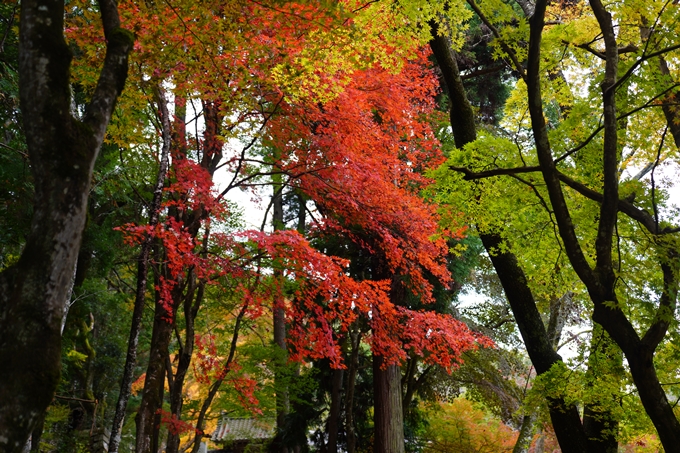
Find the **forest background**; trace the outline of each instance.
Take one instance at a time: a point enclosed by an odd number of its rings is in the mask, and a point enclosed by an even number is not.
[[[97,2],[28,0],[2,3],[0,185],[0,451],[199,451],[221,417],[253,418],[276,425],[269,451],[536,451],[680,451],[677,297],[679,214],[668,195],[678,171],[678,5],[670,1],[562,2],[516,0],[323,2],[247,1],[219,2]],[[256,205],[265,211],[261,228],[244,228],[243,213]],[[460,305],[457,297],[466,286],[483,295],[476,303]],[[248,193],[252,204],[236,205],[235,192]]]

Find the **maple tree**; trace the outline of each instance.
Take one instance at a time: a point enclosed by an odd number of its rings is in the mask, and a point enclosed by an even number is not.
[[[448,282],[447,272],[442,259],[446,249],[442,238],[438,243],[431,243],[431,236],[437,233],[433,208],[424,204],[414,191],[425,186],[427,181],[420,172],[438,163],[434,138],[427,122],[413,123],[413,117],[426,118],[428,109],[432,109],[434,79],[419,68],[418,61],[405,65],[400,74],[394,75],[377,68],[358,74],[335,100],[318,107],[306,106],[304,111],[287,112],[285,105],[282,114],[270,123],[276,134],[271,140],[286,144],[280,154],[292,153],[292,168],[303,173],[295,185],[314,201],[325,216],[322,232],[343,233],[371,255],[370,278],[391,280],[390,298],[393,305],[403,304],[404,284],[431,303],[431,286],[422,275],[424,270]],[[399,388],[393,384],[402,378],[391,356],[406,358],[405,349],[423,353],[420,345],[407,343],[405,348],[391,338],[383,337],[385,330],[399,338],[398,319],[392,308],[383,309],[373,306],[371,319],[372,333],[370,339],[375,356],[374,379],[383,376],[383,367],[388,367],[387,385],[392,385],[391,396]],[[434,314],[414,314],[406,312],[411,319],[410,328],[416,322],[426,322],[426,328],[413,332],[426,332],[441,318]],[[379,407],[388,418],[402,413],[400,401],[376,401],[376,414]],[[376,445],[382,436],[403,446],[403,434],[376,434]],[[376,427],[385,426],[395,429],[402,425],[401,418],[380,423],[376,417]],[[444,332],[456,323],[447,321],[434,331]],[[445,348],[435,355],[447,362]],[[319,168],[308,175],[309,162]],[[300,137],[304,138],[305,148],[299,147]],[[308,136],[300,135],[304,130],[309,130]],[[408,105],[413,106],[413,111],[405,110]],[[393,181],[400,181],[395,189]]]
[[[172,375],[170,420],[180,420],[182,379],[192,355],[191,317],[197,314],[203,286],[213,284],[219,276],[241,277],[248,264],[228,264],[230,253],[245,258],[237,243],[218,234],[208,233],[208,221],[228,190],[254,182],[259,175],[277,171],[292,179],[288,183],[304,193],[326,214],[318,232],[346,233],[368,249],[384,254],[382,270],[407,277],[411,289],[427,299],[429,288],[420,267],[444,280],[448,279],[440,257],[446,251],[443,241],[432,242],[429,237],[437,232],[433,208],[422,203],[415,192],[427,182],[419,173],[437,163],[434,138],[423,120],[432,104],[433,78],[421,70],[424,56],[395,73],[375,66],[349,75],[335,87],[336,97],[321,103],[292,95],[291,102],[281,103],[282,92],[275,89],[278,78],[269,79],[278,46],[290,53],[293,47],[280,20],[289,15],[251,5],[207,12],[178,4],[169,6],[165,14],[138,4],[123,12],[139,35],[136,83],[144,87],[146,74],[156,79],[169,78],[175,83],[175,117],[170,126],[168,112],[159,114],[165,153],[172,149],[170,182],[162,208],[156,195],[149,227],[125,228],[142,247],[140,266],[145,264],[150,242],[158,243],[150,263],[154,269],[156,310],[149,363],[138,418],[137,451],[147,451],[158,434],[153,427],[159,415],[164,374]],[[311,280],[315,285],[302,285],[293,298],[295,304],[285,307],[291,326],[288,337],[295,359],[329,357],[338,367],[340,355],[327,319],[342,319],[341,331],[357,318],[346,302],[359,294],[372,299],[353,299],[354,309],[370,319],[369,312],[374,313],[371,342],[375,350],[392,362],[404,357],[403,348],[411,348],[449,367],[460,351],[483,339],[472,337],[454,338],[453,327],[462,335],[462,325],[428,313],[416,313],[392,308],[383,284],[336,278],[343,266],[333,265],[294,235],[247,236],[285,265],[279,268],[290,278]],[[292,137],[270,135],[268,140],[280,147],[282,155],[266,169],[252,173],[252,165],[260,161],[244,153],[251,145],[224,162],[233,172],[233,179],[220,195],[211,192],[211,176],[222,159],[222,137],[246,133],[253,128],[253,121],[272,124],[267,130],[279,133],[285,124],[297,139],[306,136],[316,142],[311,148],[291,149]],[[182,117],[181,93],[202,92],[206,131],[202,137],[187,137]],[[230,13],[254,18],[236,39],[225,30],[221,49],[202,37],[210,23],[223,21]],[[177,370],[166,366],[170,336],[176,313],[181,303],[193,307],[183,316],[186,330]],[[170,29],[183,54],[155,54],[153,44]],[[70,29],[71,36],[85,49],[93,28],[87,24]],[[212,261],[203,257],[214,241],[222,247],[223,261]],[[136,307],[143,304],[145,288],[142,266],[138,271]],[[348,128],[363,124],[366,133],[364,142],[353,145],[348,140],[356,135]],[[234,63],[226,49],[235,54],[247,46],[249,59]],[[214,71],[229,70],[229,80],[213,80]],[[199,158],[194,162],[187,147],[195,139]],[[168,219],[158,222],[152,217],[161,209],[168,211]],[[347,112],[336,131],[330,127],[338,118],[337,111]],[[331,136],[344,135],[348,141],[331,146]],[[176,448],[176,432],[170,432],[168,448]],[[409,329],[387,333],[406,320]],[[246,88],[251,82],[260,91],[255,97]],[[267,117],[270,106],[279,107],[273,120]],[[323,311],[316,299],[333,301]],[[380,147],[382,153],[371,156],[365,150]],[[308,122],[323,124],[323,129],[311,130]],[[89,64],[78,66],[86,78]],[[162,111],[163,99],[159,95],[155,105]],[[126,140],[139,137],[125,130]],[[278,249],[286,249],[286,255],[276,258]],[[406,104],[413,106],[411,111],[398,111]],[[346,88],[356,79],[357,88]],[[331,194],[325,186],[337,186]],[[431,341],[422,343],[428,331]],[[122,142],[114,128],[113,138]],[[208,81],[194,75],[207,74]],[[354,229],[362,230],[361,235],[350,232]],[[303,263],[314,270],[299,268]],[[300,258],[291,252],[300,249]],[[211,107],[217,117],[209,117]],[[124,101],[140,104],[134,98]],[[159,171],[159,184],[165,171]],[[264,304],[260,298],[253,306]]]
[[[662,25],[674,15],[660,5],[614,33],[610,15],[620,13],[616,6],[591,2],[592,14],[568,5],[551,6],[538,1],[524,17],[517,10],[489,3],[470,5],[496,38],[492,44],[497,55],[505,58],[521,78],[506,108],[506,124],[515,129],[514,141],[488,133],[476,135],[473,115],[453,59],[445,54],[448,48],[443,41],[437,57],[451,94],[452,122],[456,144],[461,150],[448,165],[470,184],[469,207],[503,284],[534,365],[554,385],[567,370],[550,343],[534,301],[580,282],[579,297],[592,303],[592,317],[608,335],[594,327],[583,395],[586,407],[582,424],[570,394],[553,391],[547,394],[555,431],[563,451],[615,451],[623,414],[616,405],[625,378],[635,383],[639,396],[667,451],[674,451],[677,420],[667,399],[670,389],[663,389],[651,358],[667,334],[673,336],[676,277],[673,228],[660,221],[659,183],[653,172],[660,165],[665,134],[675,126],[674,110],[666,103],[672,101],[675,84],[661,62],[647,67],[642,62],[660,57],[671,58],[677,46]],[[577,67],[603,75],[601,91],[593,82],[582,92],[559,70]],[[643,285],[653,281],[654,291],[643,296],[636,288],[641,267],[647,268]],[[538,224],[548,225],[555,234],[532,234],[532,245],[521,236]],[[644,136],[654,144],[642,144],[631,123],[651,121]],[[656,24],[656,39],[640,32],[652,19]],[[584,119],[595,109],[605,111],[600,123]],[[593,27],[604,36],[604,51],[597,47],[599,38],[591,34]],[[505,27],[502,18],[520,17],[516,27]],[[647,168],[641,174],[631,169],[635,161]],[[454,122],[459,117],[468,125],[458,130]],[[546,28],[547,17],[558,17],[558,22]],[[634,95],[642,107],[628,106]],[[621,365],[621,350],[627,361],[627,371]],[[535,282],[552,285],[546,291]],[[514,37],[521,34],[528,47]],[[631,145],[638,151],[629,153],[625,147]],[[505,183],[502,177],[509,176],[513,182]],[[592,367],[595,362],[606,368]],[[526,71],[520,62],[526,59]],[[544,256],[551,249],[557,253]],[[597,393],[587,393],[596,386]],[[644,364],[638,361],[647,354]]]
[[[461,238],[466,224],[479,234],[499,274],[538,375],[533,392],[546,397],[556,434],[565,451],[607,450],[631,437],[632,407],[645,406],[668,450],[672,452],[677,422],[667,398],[675,394],[674,313],[677,274],[674,217],[660,185],[659,169],[675,158],[680,132],[675,119],[677,42],[672,32],[677,10],[663,3],[598,5],[481,1],[461,2],[211,2],[199,5],[183,1],[129,2],[119,7],[124,26],[137,34],[131,74],[107,137],[123,168],[147,159],[127,195],[147,206],[117,225],[138,255],[133,269],[100,286],[133,300],[134,317],[111,449],[116,451],[132,383],[145,367],[138,421],[138,451],[156,450],[164,441],[168,451],[178,451],[183,438],[197,451],[215,401],[230,387],[241,390],[245,406],[255,407],[256,382],[238,343],[244,330],[273,328],[282,360],[324,362],[332,379],[326,448],[356,450],[366,405],[354,412],[355,390],[364,392],[375,378],[376,449],[403,449],[402,406],[413,400],[410,383],[401,402],[399,365],[407,360],[405,380],[413,384],[418,369],[455,368],[461,351],[490,343],[453,318],[435,313],[433,287],[452,283],[446,261],[450,238]],[[66,35],[77,56],[72,67],[74,99],[97,94],[98,70],[113,43],[104,39],[97,11],[88,3],[71,2],[66,11]],[[275,193],[271,205],[274,229],[236,233],[237,216],[225,200],[234,190],[267,186]],[[581,352],[584,366],[568,364],[556,352],[565,310],[579,310],[597,320]],[[96,341],[87,312],[75,304],[66,329],[71,364],[96,362]],[[430,43],[448,89],[453,146],[447,164],[440,148],[449,146],[435,107],[438,84],[422,45]],[[276,387],[279,404],[304,417],[293,391]],[[505,70],[489,91],[471,88],[471,82],[500,69]],[[603,94],[596,83],[574,83],[581,73],[594,73],[612,86]],[[98,398],[85,377],[68,374],[89,402]],[[78,299],[87,265],[87,247],[73,286]],[[228,327],[216,338],[207,320],[218,313]],[[439,210],[419,196],[426,189],[450,211]],[[373,376],[358,366],[371,348]],[[428,171],[443,163],[435,189]],[[107,424],[111,414],[96,415],[96,406],[87,416]],[[478,46],[456,54],[466,36]],[[137,345],[151,357],[137,367]],[[154,321],[144,318],[147,303],[153,303]],[[187,384],[199,386],[198,396],[186,396]],[[566,372],[574,386],[558,391]],[[35,181],[37,190],[48,186],[38,171]],[[526,412],[527,433],[537,416]],[[640,395],[622,393],[634,383]],[[612,26],[607,15],[626,19]],[[59,291],[69,287],[66,270]],[[513,91],[507,101],[495,91]],[[73,115],[88,111],[80,102]],[[1,100],[10,112],[11,95]],[[3,265],[14,262],[3,252]],[[603,46],[594,33],[607,37]],[[584,406],[583,422],[576,407]]]

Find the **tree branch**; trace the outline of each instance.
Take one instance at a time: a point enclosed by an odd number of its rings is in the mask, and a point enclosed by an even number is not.
[[[596,278],[581,248],[564,196],[560,182],[557,178],[557,171],[553,158],[544,116],[540,81],[541,41],[544,18],[547,6],[547,0],[538,0],[534,14],[530,21],[530,38],[527,67],[527,94],[533,134],[539,163],[558,225],[560,235],[564,244],[566,253],[576,272],[587,287],[592,288],[597,284]]]
[[[642,339],[642,343],[654,351],[665,335],[672,320],[676,306],[678,287],[678,282],[676,276],[668,262],[661,263],[661,267],[663,274],[663,291],[659,302],[659,306],[655,314],[654,320]],[[669,261],[677,261],[678,255],[673,249],[670,249],[668,256]]]
[[[119,95],[122,91],[127,77],[128,65],[128,55],[134,45],[134,35],[130,32],[121,28],[116,4],[114,0],[99,0],[99,4],[105,36],[107,41],[107,48],[104,63],[92,99],[86,107],[83,122],[91,127],[95,138],[99,144],[103,141],[104,134]]]
[[[526,73],[523,66],[519,61],[515,53],[502,38],[498,30],[484,14],[475,2],[474,0],[467,0],[467,2],[483,23],[488,27],[499,42],[504,51],[505,51],[523,80],[526,82]]]
[[[500,168],[479,172],[475,172],[465,167],[461,167],[449,166],[449,169],[464,174],[463,179],[468,181],[482,179],[490,177],[506,175],[512,175],[524,173],[538,172],[542,169],[538,166],[533,166],[510,168]]]
[[[637,221],[641,224],[653,235],[661,235],[673,233],[680,231],[680,227],[666,227],[662,229],[658,229],[652,215],[637,207],[631,202],[625,199],[618,200],[618,211],[623,213],[632,219]],[[585,197],[602,204],[604,198],[603,194],[592,189],[560,172],[558,172],[558,179]]]

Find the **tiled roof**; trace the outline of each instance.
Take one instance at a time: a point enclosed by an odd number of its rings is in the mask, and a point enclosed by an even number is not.
[[[219,422],[217,428],[212,436],[212,440],[217,442],[222,441],[259,440],[273,439],[275,436],[275,420],[263,418],[259,419],[247,418],[233,418],[223,417]]]

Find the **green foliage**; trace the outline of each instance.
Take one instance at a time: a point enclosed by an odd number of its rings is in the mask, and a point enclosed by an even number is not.
[[[0,37],[2,37],[2,47],[0,54],[0,269],[7,267],[17,259],[29,230],[32,213],[33,189],[32,175],[28,161],[27,149],[23,133],[22,120],[19,103],[18,46],[18,3],[1,3],[0,8]]]

